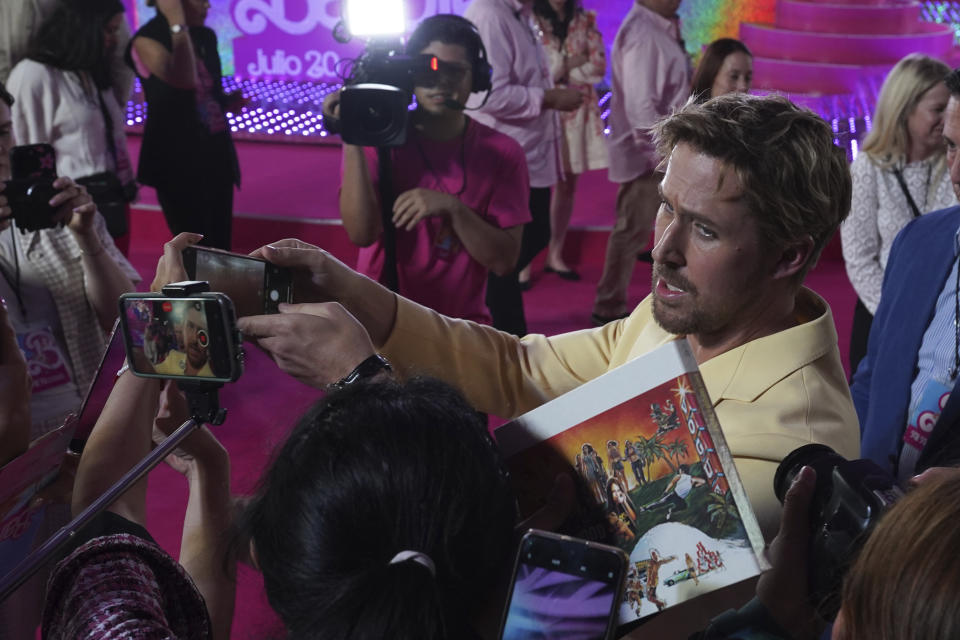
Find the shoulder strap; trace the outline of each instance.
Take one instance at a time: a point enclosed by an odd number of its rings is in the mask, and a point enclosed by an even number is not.
[[[918,208],[906,184],[899,166],[892,169],[892,170],[897,180],[899,185],[907,200],[912,210],[914,217],[920,217],[921,213]]]

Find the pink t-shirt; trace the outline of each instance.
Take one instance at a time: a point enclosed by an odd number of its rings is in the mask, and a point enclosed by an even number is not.
[[[425,188],[455,195],[463,188],[459,200],[486,221],[500,228],[507,228],[529,222],[529,177],[523,149],[511,138],[469,118],[464,136],[441,142],[427,140],[411,128],[406,145],[393,150],[392,155],[395,194],[399,195],[413,188]],[[446,315],[490,324],[490,316],[484,302],[488,270],[471,256],[454,233],[451,222],[444,216],[432,216],[422,220],[412,231],[397,230],[397,253],[399,294]],[[377,242],[360,250],[356,270],[378,281],[382,275],[384,254],[382,243]],[[375,148],[366,150],[370,173],[376,189],[378,167]]]

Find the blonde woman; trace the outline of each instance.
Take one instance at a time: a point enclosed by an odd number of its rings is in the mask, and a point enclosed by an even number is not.
[[[944,112],[949,96],[944,80],[950,70],[943,62],[918,54],[911,54],[899,61],[884,81],[873,117],[873,126],[852,166],[853,192],[850,215],[841,227],[843,253],[848,276],[859,297],[855,310],[850,349],[851,373],[855,371],[865,352],[870,326],[879,301],[883,275],[891,245],[898,232],[914,217],[954,205],[956,201],[945,162],[945,150],[942,137]]]

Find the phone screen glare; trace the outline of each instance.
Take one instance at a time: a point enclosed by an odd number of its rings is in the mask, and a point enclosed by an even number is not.
[[[238,317],[264,314],[264,276],[266,263],[256,259],[197,249],[196,254],[196,272],[194,277],[198,280],[205,280],[209,282],[210,290],[226,294],[232,301]],[[278,297],[279,292],[272,292]]]
[[[600,640],[604,638],[609,622],[609,618],[616,596],[614,584],[597,580],[588,576],[576,575],[523,562],[519,565],[502,636],[503,640],[520,640],[532,638],[547,640],[573,637]]]

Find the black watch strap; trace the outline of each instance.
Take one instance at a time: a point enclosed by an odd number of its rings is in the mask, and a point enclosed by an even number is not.
[[[331,389],[341,389],[360,380],[372,377],[382,371],[392,372],[393,368],[384,356],[376,353],[363,360],[351,373],[328,386]]]

